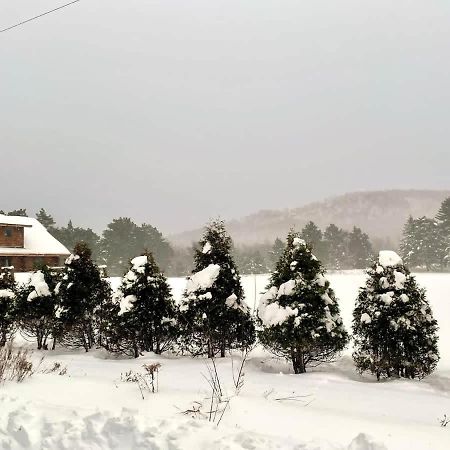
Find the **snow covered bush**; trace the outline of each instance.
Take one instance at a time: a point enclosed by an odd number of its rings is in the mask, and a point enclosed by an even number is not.
[[[168,349],[176,337],[177,328],[176,315],[176,308],[167,279],[160,271],[151,253],[148,252],[131,260],[130,268],[124,276],[116,299],[118,306],[115,317],[112,322],[109,337],[111,350],[123,352],[138,357],[142,351],[152,351],[159,354]]]
[[[58,331],[59,322],[56,316],[56,312],[58,307],[55,289],[61,274],[46,267],[42,267],[42,269],[32,273],[29,283],[24,285],[18,290],[17,311],[17,323],[22,334],[36,339],[38,349],[48,349],[48,339],[53,336],[53,349]]]
[[[219,353],[223,358],[227,349],[250,347],[255,340],[255,333],[254,324],[249,310],[244,301],[244,294],[237,268],[231,255],[232,240],[226,231],[223,221],[214,221],[207,226],[199,248],[195,253],[195,268],[192,275],[188,279],[183,299],[179,308],[180,312],[179,317],[182,347],[195,356],[205,354],[211,357]]]
[[[16,298],[16,293],[17,287],[15,282],[13,268],[8,267],[0,268],[0,347],[4,346],[14,333]]]
[[[102,319],[102,311],[111,301],[111,289],[109,284],[106,280],[101,278],[100,271],[91,258],[91,252],[89,248],[83,241],[75,246],[74,251],[65,262],[65,266],[61,281],[57,284],[55,291],[58,297],[59,307],[56,314],[60,321],[63,331],[60,341],[63,345],[71,347],[82,347],[87,351],[95,345]]]
[[[353,315],[353,329],[355,349],[353,357],[359,372],[369,371],[378,377],[390,377],[421,378],[431,373],[435,368],[439,358],[437,344],[437,325],[425,295],[425,291],[418,286],[415,279],[395,252],[381,251],[378,260],[367,272],[369,277],[358,295]]]
[[[337,300],[328,280],[324,277],[325,272],[321,264],[313,254],[298,233],[291,231],[287,238],[287,245],[277,264],[276,269],[271,276],[267,291],[261,298],[258,310],[258,315],[262,328],[259,335],[262,344],[270,351],[277,355],[292,361],[294,373],[305,373],[307,365],[315,365],[333,360],[337,353],[344,349],[348,341],[348,335],[343,325]]]

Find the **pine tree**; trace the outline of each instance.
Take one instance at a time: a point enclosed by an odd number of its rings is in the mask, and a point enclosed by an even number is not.
[[[247,306],[244,302],[244,294],[237,268],[231,255],[232,241],[226,231],[223,221],[213,221],[207,226],[199,247],[195,254],[195,268],[192,276],[188,278],[187,286],[180,308],[180,322],[183,347],[193,355],[207,354],[210,358],[218,353],[223,357],[226,351],[235,348],[247,348],[252,345],[255,340],[254,324]]]
[[[348,341],[348,335],[344,328],[335,294],[331,288],[328,280],[324,276],[325,272],[320,262],[311,252],[305,241],[301,239],[299,234],[292,231],[288,234],[285,250],[278,262],[275,270],[272,274],[266,293],[261,297],[258,314],[262,327],[259,336],[262,344],[277,356],[283,357],[292,361],[294,373],[304,373],[308,365],[315,365],[333,360],[336,355],[345,347]]]
[[[433,316],[424,291],[417,285],[416,281],[397,254],[391,251],[381,251],[378,259],[367,272],[369,277],[358,295],[353,315],[353,330],[355,349],[353,357],[359,372],[368,371],[377,376],[378,381],[381,377],[392,377],[421,378],[431,373],[435,368],[438,360],[437,337],[437,323]]]
[[[45,211],[45,209],[41,208],[36,215],[36,219],[48,230],[53,230],[56,224],[52,216]]]
[[[48,341],[50,337],[56,338],[58,334],[58,321],[56,317],[56,313],[58,305],[56,295],[54,291],[57,284],[62,275],[45,266],[32,274],[29,282],[19,289],[17,305],[17,322],[22,333],[27,337],[32,337],[36,339],[38,349],[48,349]]]
[[[100,238],[92,229],[88,228],[74,227],[72,222],[70,219],[66,227],[56,228],[50,228],[49,231],[53,236],[66,246],[70,250],[74,249],[75,245],[80,242],[83,242],[92,250],[92,259],[97,260],[99,255],[99,246]]]
[[[323,236],[327,254],[326,263],[329,268],[338,270],[346,268],[346,263],[348,259],[348,247],[347,243],[348,239],[348,232],[347,232],[333,224],[330,224],[326,229]]]
[[[124,276],[119,290],[120,294],[119,300],[120,306],[114,325],[115,331],[112,346],[123,352],[132,354],[137,358],[142,351],[152,351],[158,354],[169,349],[177,334],[176,308],[167,279],[160,271],[151,253],[147,252],[142,255],[131,260],[130,269]]]
[[[320,260],[326,259],[326,246],[323,240],[323,235],[321,230],[317,226],[314,222],[310,221],[304,226],[301,232],[300,236],[317,256]]]
[[[102,255],[102,259],[108,267],[109,273],[114,276],[122,275],[128,266],[128,261],[136,255],[145,250],[151,251],[155,259],[163,270],[168,267],[173,251],[170,245],[156,228],[147,224],[137,225],[129,218],[125,218],[121,217],[112,221],[103,232],[103,237],[101,241]]]
[[[363,269],[367,267],[373,257],[373,251],[368,234],[362,232],[360,228],[354,227],[348,238],[348,255],[351,262],[351,267],[355,269]]]
[[[108,282],[102,278],[99,269],[93,262],[91,258],[91,251],[85,243],[81,242],[75,245],[73,254],[66,260],[61,282],[57,284],[56,291],[60,307],[58,314],[65,333],[61,338],[63,345],[74,347],[82,347],[87,351],[94,346],[98,331],[98,316],[105,304],[109,303],[111,298],[111,289]]]
[[[428,271],[438,267],[442,264],[442,258],[441,249],[442,249],[438,224],[435,220],[424,217],[413,219],[410,217],[404,227],[403,236],[400,247],[400,252],[402,257],[407,265],[414,268],[424,268]]]
[[[271,267],[275,268],[276,265],[284,250],[285,246],[284,242],[280,239],[277,237],[275,240],[270,253]]]
[[[438,224],[439,230],[439,252],[443,267],[450,266],[450,197],[443,201],[439,210],[436,216],[436,220]]]
[[[16,296],[17,286],[14,277],[13,268],[5,267],[0,269],[0,347],[4,346],[9,339],[11,339],[14,334],[16,311]]]

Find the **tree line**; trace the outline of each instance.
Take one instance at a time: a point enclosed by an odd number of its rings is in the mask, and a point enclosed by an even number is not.
[[[46,228],[49,232],[71,251],[77,242],[83,241],[87,243],[92,252],[93,260],[100,265],[106,265],[111,276],[121,276],[130,258],[139,253],[143,248],[150,250],[162,271],[170,276],[187,276],[190,272],[198,243],[193,243],[190,248],[173,247],[158,229],[148,224],[137,225],[129,218],[122,217],[112,220],[100,236],[90,228],[74,226],[70,220],[66,227],[57,227],[52,215],[41,208],[35,216]],[[447,270],[450,266],[450,197],[442,203],[435,218],[409,218],[405,224],[399,252],[405,262],[414,270]],[[366,268],[376,252],[375,247],[382,248],[381,242],[374,245],[367,234],[355,226],[350,232],[330,223],[323,231],[311,220],[303,228],[300,233],[301,238],[305,240],[326,268],[331,270],[362,269]],[[232,245],[231,252],[242,274],[268,273],[272,271],[284,249],[284,242],[278,238],[272,243],[266,243],[236,246]],[[24,208],[6,213],[10,215],[26,216],[27,212]]]
[[[309,367],[334,360],[347,345],[350,338],[340,315],[339,303],[326,276],[325,268],[300,233],[291,231],[288,235],[256,314],[252,314],[245,302],[239,271],[232,255],[232,241],[222,221],[214,221],[207,226],[195,252],[194,266],[180,303],[175,303],[166,277],[159,268],[150,252],[146,251],[129,260],[118,289],[114,294],[104,272],[92,261],[92,252],[85,242],[77,243],[61,271],[44,266],[32,274],[29,283],[18,285],[10,268],[4,268],[0,273],[0,345],[4,345],[18,331],[36,341],[39,349],[49,349],[60,345],[71,348],[103,348],[110,352],[138,357],[144,352],[152,351],[158,354],[168,351],[195,356],[223,357],[230,351],[236,349],[247,351],[258,341],[273,354],[291,361],[295,373],[304,373]],[[354,362],[358,371],[372,373],[378,377],[393,377],[420,378],[432,372],[438,363],[437,326],[425,294],[397,254],[391,251],[383,251],[371,264],[366,285],[360,289],[353,315]]]
[[[439,210],[435,218],[421,217],[417,218],[409,217],[403,229],[403,236],[400,247],[400,253],[407,264],[412,268],[416,270],[447,270],[450,266],[450,197],[443,201]]]

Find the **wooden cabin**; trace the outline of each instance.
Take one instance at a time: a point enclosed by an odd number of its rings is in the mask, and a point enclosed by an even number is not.
[[[70,254],[67,248],[51,235],[43,225],[33,218],[17,216],[8,216],[0,215],[0,267],[9,267],[13,266],[15,272],[27,272],[32,271],[39,265],[45,264],[52,267],[63,265],[65,260]]]

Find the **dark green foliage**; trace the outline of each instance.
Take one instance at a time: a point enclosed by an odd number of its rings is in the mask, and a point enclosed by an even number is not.
[[[320,260],[325,260],[327,251],[326,246],[323,240],[323,235],[321,230],[317,226],[313,221],[309,221],[304,227],[301,232],[300,236],[309,246],[314,253]]]
[[[275,268],[277,263],[279,259],[283,253],[285,246],[284,242],[280,239],[276,238],[270,252],[271,270]]]
[[[56,338],[60,333],[60,323],[56,316],[58,305],[55,288],[61,277],[61,272],[53,271],[44,265],[40,270],[33,273],[29,283],[20,288],[18,292],[17,311],[17,323],[23,335],[36,339],[38,349],[48,350],[48,341],[52,336],[54,344]]]
[[[436,220],[438,224],[439,234],[439,252],[442,262],[442,267],[450,267],[450,197],[444,200],[436,216]]]
[[[123,274],[126,269],[129,260],[136,255],[146,250],[150,251],[154,256],[160,267],[164,270],[168,268],[172,254],[172,250],[169,244],[155,227],[147,224],[137,225],[129,218],[119,218],[112,221],[103,232],[103,237],[101,242],[102,254],[102,259],[107,266],[111,276],[117,276]]]
[[[114,329],[110,337],[110,349],[118,351],[138,357],[142,351],[153,351],[158,354],[169,349],[176,336],[177,329],[176,318],[176,308],[167,279],[160,271],[151,253],[147,252],[141,256],[134,258],[131,262],[129,271],[123,277],[120,289],[120,297],[118,298],[120,305],[112,325]]]
[[[277,264],[276,269],[272,274],[266,293],[262,296],[258,312],[262,328],[259,335],[262,344],[270,351],[276,355],[286,358],[292,362],[295,373],[304,373],[308,365],[314,366],[321,363],[331,361],[347,344],[348,336],[345,330],[340,316],[338,303],[328,281],[324,276],[325,272],[320,262],[311,252],[309,248],[298,233],[292,231],[288,234],[286,247]]]
[[[431,373],[435,368],[439,358],[437,344],[437,324],[427,300],[424,289],[419,288],[415,279],[401,261],[386,264],[381,257],[379,261],[373,264],[368,271],[368,280],[359,293],[353,315],[353,330],[355,349],[353,356],[358,372],[369,371],[379,379],[383,377],[392,377],[421,378]]]
[[[354,227],[352,231],[348,237],[348,258],[352,261],[352,265],[354,269],[363,269],[367,267],[370,263],[373,257],[373,250],[369,238],[367,234],[362,232],[360,228]]]
[[[237,268],[231,255],[232,241],[226,230],[222,221],[214,221],[207,226],[203,237],[195,254],[195,268],[192,275],[188,281],[187,288],[180,309],[181,344],[183,348],[194,355],[201,355],[206,354],[211,357],[219,353],[224,357],[226,351],[235,348],[248,348],[254,343],[255,339],[254,325],[248,308],[244,302],[244,294]]]
[[[21,209],[14,210],[7,212],[2,211],[4,210],[0,210],[0,214],[4,215],[13,216],[17,216],[28,217],[28,215],[25,208],[21,208]]]
[[[88,228],[74,227],[71,220],[66,227],[56,228],[51,227],[48,231],[71,251],[72,251],[77,243],[84,242],[91,250],[93,259],[98,261],[99,253],[99,246],[100,238],[92,229]]]
[[[443,258],[442,251],[442,237],[437,223],[435,220],[424,217],[416,219],[409,217],[403,231],[403,236],[400,247],[400,253],[405,263],[412,268],[420,268],[428,270],[436,269],[441,267]]]
[[[16,298],[17,286],[15,282],[13,269],[5,267],[0,269],[0,347],[5,345],[8,340],[13,336],[15,330],[16,302]]]
[[[329,268],[338,270],[346,268],[348,263],[348,247],[347,245],[349,233],[333,224],[330,224],[326,229],[323,236],[327,253],[326,263]]]
[[[450,229],[450,197],[443,201],[438,212],[436,216],[436,220],[441,224],[447,228]]]
[[[36,212],[36,219],[48,230],[53,230],[56,224],[52,216],[45,211],[45,209],[41,208],[37,214]]]
[[[74,252],[66,261],[61,281],[56,289],[60,306],[60,318],[64,331],[61,341],[63,345],[75,347],[82,347],[87,351],[94,346],[98,332],[98,323],[101,319],[101,313],[111,300],[111,289],[108,282],[101,278],[100,271],[91,258],[91,252],[88,246],[83,242],[75,245]]]

